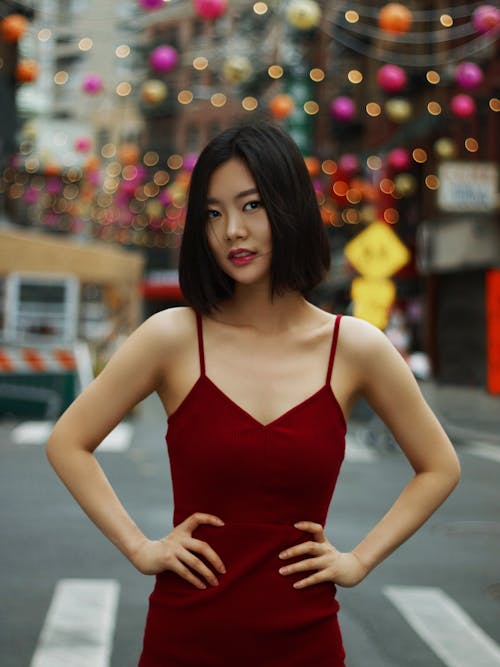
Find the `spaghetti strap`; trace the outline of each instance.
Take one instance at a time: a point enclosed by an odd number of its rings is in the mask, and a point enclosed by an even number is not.
[[[199,354],[200,368],[200,375],[203,376],[205,375],[205,364],[204,351],[203,338],[202,319],[200,313],[196,312],[197,331],[198,343]]]
[[[337,315],[335,319],[334,327],[331,346],[329,361],[326,379],[326,385],[330,384],[334,360],[337,344],[339,332],[339,328],[340,322],[342,315]]]

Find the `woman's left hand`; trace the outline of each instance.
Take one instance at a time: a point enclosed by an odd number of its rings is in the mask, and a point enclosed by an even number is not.
[[[312,539],[287,549],[279,554],[281,559],[287,559],[306,555],[306,559],[281,567],[279,571],[284,576],[296,573],[308,572],[315,569],[314,573],[293,584],[294,588],[303,588],[323,582],[330,582],[345,587],[351,587],[357,585],[368,573],[367,569],[353,552],[342,553],[337,550],[327,539],[321,524],[307,521],[302,521],[293,525],[298,529],[312,534]]]

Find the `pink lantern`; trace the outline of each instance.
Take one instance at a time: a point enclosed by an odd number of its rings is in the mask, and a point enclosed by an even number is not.
[[[165,4],[164,0],[138,0],[139,5],[144,9],[149,10],[147,11],[158,9],[165,5]]]
[[[405,148],[399,147],[391,150],[388,155],[387,158],[388,165],[395,171],[403,171],[409,168],[411,163],[411,159],[410,152]]]
[[[466,94],[456,94],[451,100],[451,110],[454,115],[460,118],[468,118],[474,115],[476,108],[476,104],[473,98]]]
[[[75,138],[74,146],[75,150],[79,152],[86,152],[91,148],[92,142],[90,138],[88,137],[80,137],[76,139]]]
[[[461,88],[468,90],[473,90],[480,86],[484,78],[482,70],[476,63],[470,62],[465,62],[458,65],[455,71],[455,77],[456,81]]]
[[[194,0],[194,7],[196,12],[201,18],[211,20],[217,19],[224,14],[227,8],[227,0]]]
[[[356,114],[356,107],[354,102],[351,98],[344,96],[340,96],[333,100],[330,106],[330,113],[333,118],[341,122],[347,122],[352,120]]]
[[[176,67],[178,60],[178,55],[176,49],[167,45],[161,45],[154,49],[149,56],[149,61],[153,69],[157,72],[163,73],[164,72],[169,72]]]
[[[399,66],[391,64],[386,64],[379,68],[376,78],[377,82],[384,91],[391,93],[395,93],[401,91],[406,86],[407,80],[405,71]]]
[[[95,74],[86,75],[83,81],[82,87],[85,92],[89,94],[96,94],[100,92],[103,88],[103,83],[102,79],[99,75]]]
[[[46,188],[47,192],[51,195],[55,195],[59,193],[62,189],[62,183],[60,179],[58,178],[49,178],[46,183]]]
[[[338,164],[339,169],[344,176],[349,179],[355,175],[359,171],[360,165],[358,157],[355,154],[347,153],[340,157]]]
[[[40,195],[39,191],[33,187],[29,186],[25,191],[23,196],[23,200],[28,204],[34,205],[33,204],[37,203],[38,199],[39,199]]]
[[[184,168],[188,173],[192,172],[197,161],[198,157],[198,155],[193,153],[189,153],[184,157],[184,161],[183,164]]]
[[[492,5],[482,5],[475,9],[472,15],[472,25],[476,31],[482,34],[496,29],[500,24],[500,9]]]

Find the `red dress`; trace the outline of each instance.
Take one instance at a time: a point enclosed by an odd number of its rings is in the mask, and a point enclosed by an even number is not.
[[[174,495],[174,526],[196,511],[211,513],[221,517],[225,523],[223,527],[199,526],[193,536],[208,542],[221,557],[227,574],[217,574],[220,584],[201,591],[171,571],[158,574],[150,600],[140,667],[344,667],[344,652],[337,618],[338,606],[333,583],[323,583],[296,590],[292,585],[306,574],[282,576],[277,570],[285,563],[277,556],[283,549],[308,540],[310,536],[292,526],[297,521],[308,520],[324,524],[344,454],[346,425],[341,409],[331,389],[330,382],[341,316],[336,317],[325,384],[313,394],[264,426],[221,391],[205,374],[201,317],[197,316],[201,375],[179,407],[169,418],[167,440]]]

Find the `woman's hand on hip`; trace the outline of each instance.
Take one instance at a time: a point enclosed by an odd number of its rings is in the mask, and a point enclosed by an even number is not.
[[[197,512],[178,525],[166,536],[159,540],[145,540],[129,559],[141,573],[150,575],[157,574],[167,570],[174,572],[197,588],[202,589],[207,589],[206,582],[214,587],[219,584],[218,580],[214,573],[204,561],[210,564],[219,574],[224,574],[226,570],[221,559],[208,543],[194,538],[192,534],[197,527],[203,524],[207,524],[218,527],[224,525],[223,521],[214,515]],[[202,556],[204,560],[197,556]]]
[[[294,588],[303,588],[323,582],[329,582],[346,587],[351,587],[357,585],[369,573],[358,558],[351,552],[344,553],[337,550],[327,539],[321,524],[305,521],[294,524],[296,528],[312,535],[312,539],[287,549],[278,555],[283,560],[305,556],[305,559],[288,565],[283,565],[278,572],[285,576],[292,574],[314,572],[293,584]]]

